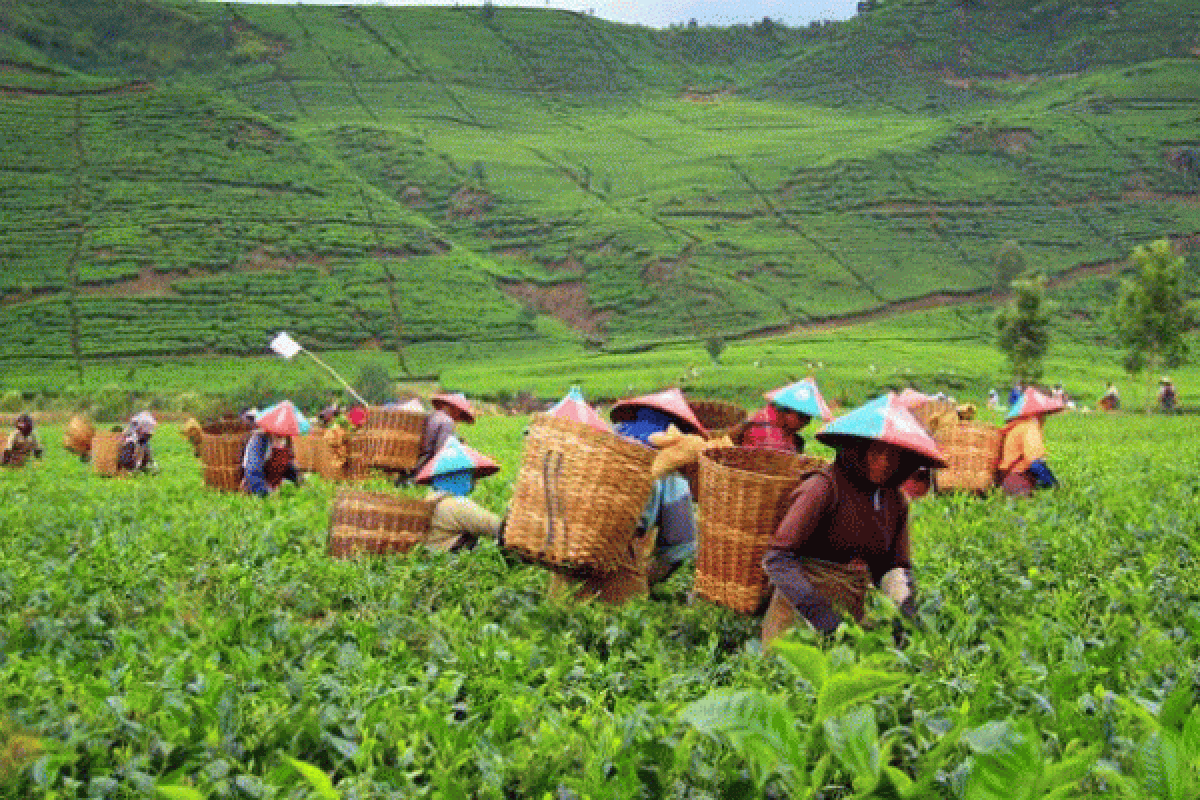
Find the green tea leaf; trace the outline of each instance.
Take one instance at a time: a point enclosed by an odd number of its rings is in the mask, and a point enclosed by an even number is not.
[[[907,677],[900,674],[855,666],[843,672],[836,673],[828,677],[818,695],[816,716],[813,724],[818,724],[854,705],[868,701],[879,695],[892,691],[909,682]]]
[[[206,796],[194,788],[178,786],[156,786],[155,791],[156,795],[167,800],[205,800]]]
[[[340,800],[340,793],[335,790],[329,776],[322,770],[314,765],[301,761],[285,755],[283,759],[302,775],[323,800]]]

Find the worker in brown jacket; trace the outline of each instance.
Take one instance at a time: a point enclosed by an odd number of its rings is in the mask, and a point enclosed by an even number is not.
[[[803,481],[793,494],[787,512],[771,539],[762,565],[775,589],[763,626],[764,644],[791,624],[798,613],[820,632],[833,632],[845,611],[861,621],[867,588],[879,585],[907,615],[915,610],[908,522],[908,502],[899,486],[921,467],[941,467],[946,464],[934,441],[911,414],[890,393],[830,423],[815,438],[839,451],[833,465]]]

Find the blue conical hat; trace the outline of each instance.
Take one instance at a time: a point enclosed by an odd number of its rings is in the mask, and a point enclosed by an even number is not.
[[[1024,390],[1018,399],[1011,407],[1006,415],[1006,419],[1028,418],[1053,413],[1064,410],[1066,404],[1061,400],[1050,397],[1031,387]]]
[[[833,416],[822,396],[813,378],[806,378],[789,385],[771,391],[764,394],[764,398],[779,408],[793,411],[826,421],[832,420]]]
[[[428,483],[434,476],[451,474],[455,472],[470,471],[478,478],[489,476],[499,471],[498,464],[464,444],[456,436],[450,436],[443,446],[413,480],[417,483]]]
[[[938,446],[912,414],[903,407],[894,393],[890,392],[836,419],[824,427],[815,437],[820,441],[835,448],[848,444],[850,439],[881,441],[911,452],[935,467],[946,467],[946,461]]]

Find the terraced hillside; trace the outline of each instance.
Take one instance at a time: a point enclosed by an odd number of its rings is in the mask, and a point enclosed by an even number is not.
[[[845,24],[813,30],[772,27],[654,31],[567,13],[511,10],[296,7],[136,2],[100,5],[61,1],[0,8],[0,181],[0,250],[0,361],[258,352],[271,331],[286,327],[320,348],[469,340],[483,344],[579,336],[610,345],[683,336],[775,330],[924,297],[980,292],[992,285],[991,253],[1013,239],[1047,272],[1115,270],[1133,245],[1166,234],[1189,244],[1200,232],[1200,62],[1193,53],[1200,5],[1133,0],[1070,13],[1064,3],[895,2]]]

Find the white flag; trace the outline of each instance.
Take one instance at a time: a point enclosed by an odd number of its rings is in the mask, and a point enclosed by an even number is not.
[[[270,349],[286,359],[291,359],[304,349],[286,332],[279,332],[269,344]]]

